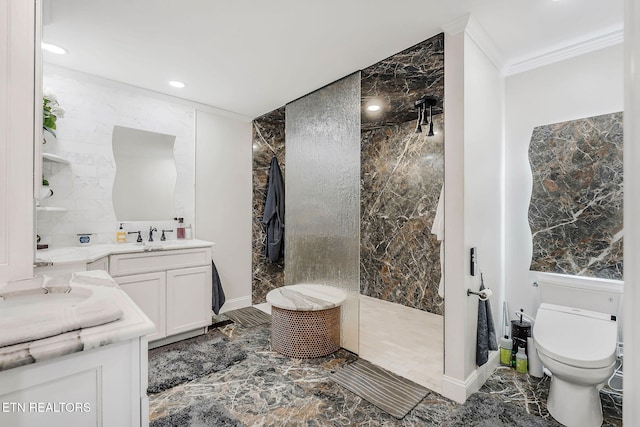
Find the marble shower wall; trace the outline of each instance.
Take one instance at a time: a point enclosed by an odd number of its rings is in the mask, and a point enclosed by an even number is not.
[[[533,255],[530,270],[621,280],[623,276],[623,112],[604,115],[537,127],[533,131],[529,151],[529,156],[533,177],[533,188],[529,210],[529,222],[533,238]]]
[[[440,34],[380,62],[362,71],[361,196],[360,290],[362,294],[437,314],[443,314],[443,301],[437,294],[440,277],[439,243],[431,231],[444,176],[443,100],[444,92],[444,35]],[[437,97],[439,103],[433,108],[435,137],[427,137],[428,127],[423,125],[423,133],[415,133],[417,113],[413,103],[425,95]],[[379,102],[383,108],[376,115],[365,110],[371,102]]]
[[[253,210],[252,233],[253,240],[252,249],[252,304],[266,303],[266,294],[273,289],[284,286],[284,258],[275,263],[270,262],[264,253],[265,228],[262,222],[268,185],[268,178],[271,159],[275,155],[278,160],[285,182],[285,107],[282,107],[253,120]]]

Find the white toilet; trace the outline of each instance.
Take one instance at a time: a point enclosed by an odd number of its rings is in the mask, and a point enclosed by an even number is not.
[[[569,427],[594,427],[601,426],[603,419],[599,393],[597,386],[607,381],[614,372],[616,361],[617,322],[611,319],[611,315],[568,307],[542,303],[537,312],[533,333],[535,345],[543,365],[553,374],[547,404],[549,412],[556,420]]]
[[[604,292],[561,284],[544,283],[545,290],[541,294],[541,303],[537,311],[533,331],[534,343],[541,361],[552,374],[550,389],[547,404],[549,412],[556,420],[568,427],[597,427],[602,425],[603,418],[598,387],[610,378],[615,369],[618,328],[616,317],[620,296],[608,289]],[[609,313],[578,308],[574,305],[579,305],[598,308]],[[548,303],[554,299],[564,305]]]

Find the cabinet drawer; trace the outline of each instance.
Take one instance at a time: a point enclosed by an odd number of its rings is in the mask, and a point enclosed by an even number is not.
[[[194,249],[189,249],[166,251],[160,251],[148,253],[139,253],[111,255],[109,265],[109,274],[114,277],[126,275],[137,274],[183,268],[201,266],[206,266],[211,264],[211,248],[198,248]]]

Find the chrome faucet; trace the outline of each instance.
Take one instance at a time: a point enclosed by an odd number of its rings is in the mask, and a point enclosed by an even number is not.
[[[160,240],[162,241],[166,241],[165,231],[166,232],[173,232],[174,230],[170,229],[172,230],[164,230],[163,228],[161,238]]]
[[[157,229],[152,226],[150,226],[149,233],[149,237],[148,241],[151,242],[153,242],[153,233],[154,231],[157,232]]]

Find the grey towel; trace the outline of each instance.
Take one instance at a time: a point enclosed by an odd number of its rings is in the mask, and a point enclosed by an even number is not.
[[[266,226],[265,254],[272,263],[276,262],[284,256],[284,229],[285,207],[284,182],[280,168],[276,157],[274,156],[271,161],[269,173],[268,187],[262,223]]]
[[[478,310],[477,333],[476,360],[476,364],[480,366],[484,365],[488,360],[488,354],[490,350],[494,351],[498,349],[495,329],[490,302],[488,299],[485,301],[479,300]],[[483,280],[483,276],[481,273],[481,285],[479,290],[481,291],[485,289]]]
[[[218,272],[214,262],[212,261],[212,308],[215,314],[219,314],[219,311],[225,302],[225,295],[223,290]]]

